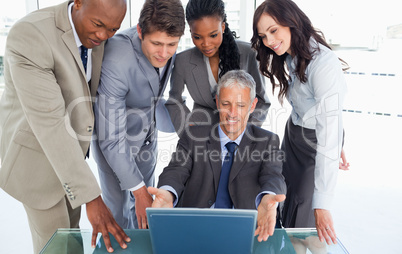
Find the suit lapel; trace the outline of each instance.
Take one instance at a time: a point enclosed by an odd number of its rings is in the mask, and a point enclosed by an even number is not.
[[[163,75],[163,79],[159,82],[163,82],[162,90],[160,91],[159,92],[159,96],[163,96],[163,94],[165,90],[167,82],[169,78],[170,74],[172,71],[174,60],[175,62],[176,52],[169,60],[166,65],[165,71]]]
[[[208,73],[205,62],[204,62],[203,58],[203,54],[196,48],[193,49],[190,59],[190,63],[194,64],[195,66],[192,71],[194,79],[195,83],[196,82],[196,86],[201,97],[205,102],[208,105],[212,108],[216,108],[216,104],[213,98],[212,97],[210,90],[210,85],[208,81]],[[197,82],[198,81],[207,81],[205,82]]]
[[[74,38],[74,34],[68,17],[68,5],[70,2],[69,3],[65,3],[61,4],[57,7],[55,18],[56,22],[56,26],[64,32],[63,36],[62,34],[62,39],[67,47],[74,58],[81,71],[81,73],[86,80],[86,76],[84,68],[82,64],[81,58],[79,54],[77,45]]]
[[[229,178],[229,183],[233,181],[233,180],[243,168],[246,170],[247,168],[244,168],[245,165],[248,162],[256,144],[250,137],[253,137],[253,133],[252,129],[250,125],[248,125],[245,132],[237,151],[235,157],[230,173]]]
[[[101,67],[103,55],[104,47],[104,43],[100,44],[102,45],[93,48],[92,51],[91,58],[92,56],[92,75],[90,83],[91,84],[90,88],[91,92],[91,96],[93,99],[96,95],[96,92],[99,84],[101,71]]]
[[[207,146],[208,156],[211,168],[213,172],[213,178],[214,183],[215,193],[217,193],[217,190],[222,166],[221,153],[221,147],[219,137],[218,129],[216,126],[211,132],[209,139],[207,142]]]
[[[70,52],[73,56],[77,65],[78,65],[84,78],[86,79],[86,76],[84,67],[83,67],[81,58],[79,55],[78,48],[74,38],[73,30],[69,30],[62,35],[62,38],[67,47],[70,51]]]
[[[159,81],[160,83],[159,77],[155,69],[151,64],[144,54],[143,54],[141,46],[141,41],[138,36],[138,32],[135,32],[133,37],[132,40],[132,44],[133,46],[137,56],[138,56],[139,66],[149,82],[148,82],[153,93],[154,97],[157,97],[159,92]]]
[[[74,36],[73,30],[70,23],[68,16],[68,6],[72,1],[59,4],[56,8],[55,20],[57,28],[64,32],[61,37],[63,41],[67,47],[73,57],[81,72],[82,77],[85,82],[87,91],[86,96],[92,95],[92,96],[96,95],[96,89],[98,84],[95,85],[95,88],[91,94],[91,92],[88,85],[86,81],[86,75],[78,49]],[[99,58],[92,61],[95,62],[92,69],[98,69],[99,73],[98,75],[97,82],[99,82],[100,70]],[[92,55],[98,55],[93,53],[99,51],[103,52],[103,43],[100,49],[94,48]],[[92,108],[92,105],[89,106]],[[100,61],[101,63],[101,58]]]

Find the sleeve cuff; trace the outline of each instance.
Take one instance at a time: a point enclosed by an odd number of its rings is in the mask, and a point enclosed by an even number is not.
[[[143,187],[144,186],[145,186],[144,180],[143,182],[142,180],[138,185],[132,188],[128,189],[128,190],[133,192],[134,191],[135,191]]]
[[[258,208],[258,207],[260,204],[263,196],[266,194],[276,195],[276,193],[269,191],[262,191],[264,192],[260,192],[257,196],[255,200],[256,208],[257,210]],[[276,207],[278,204],[279,203],[276,203]]]
[[[173,193],[174,197],[175,197],[173,203],[173,207],[177,207],[176,206],[178,202],[178,197],[177,193],[174,188],[168,185],[164,185],[159,188],[165,190],[166,190],[172,193]]]
[[[332,207],[333,195],[331,195],[320,193],[315,193],[313,194],[312,209],[320,209],[331,210]]]

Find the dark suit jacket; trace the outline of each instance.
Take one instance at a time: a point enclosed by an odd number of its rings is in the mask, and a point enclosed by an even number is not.
[[[208,122],[213,125],[219,123],[219,116],[215,101],[210,90],[207,67],[203,59],[203,55],[195,46],[178,54],[175,63],[171,78],[171,87],[169,93],[169,99],[165,105],[168,110],[175,129],[180,137],[183,130],[183,126],[188,125],[188,123],[199,124]],[[256,95],[258,102],[255,110],[251,115],[249,121],[261,126],[267,115],[270,102],[266,94],[264,78],[259,72],[258,65],[256,58],[256,54],[252,49],[249,43],[241,41],[236,41],[240,54],[240,69],[247,71],[254,79],[256,83]],[[182,96],[185,85],[194,102],[193,110],[190,112],[185,100]],[[189,118],[188,122],[185,121],[188,116]]]
[[[221,148],[217,126],[212,130],[207,126],[193,126],[184,132],[178,143],[176,152],[172,156],[172,160],[159,177],[158,187],[168,185],[175,189],[179,198],[178,207],[191,207],[208,208],[215,203],[222,163],[221,158]],[[269,191],[279,194],[285,194],[286,187],[282,173],[282,164],[283,154],[279,149],[279,139],[277,135],[253,125],[249,125],[242,139],[235,156],[229,179],[229,192],[235,208],[242,209],[255,209],[255,199],[258,194],[264,191]]]

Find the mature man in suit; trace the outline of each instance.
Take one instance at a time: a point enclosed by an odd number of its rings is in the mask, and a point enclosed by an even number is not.
[[[146,0],[141,12],[138,25],[120,33],[106,43],[101,78],[95,107],[96,121],[95,130],[96,136],[93,142],[93,151],[98,167],[103,197],[119,225],[124,228],[147,228],[147,221],[145,208],[151,206],[153,200],[146,187],[154,185],[154,172],[157,155],[157,130],[161,126],[171,125],[171,121],[161,99],[164,90],[174,62],[176,49],[185,27],[184,11],[180,0]],[[166,119],[161,118],[164,109]]]
[[[126,11],[126,2],[122,0],[76,0],[30,13],[16,23],[10,31],[7,42],[5,57],[5,90],[0,103],[0,124],[1,140],[0,153],[2,163],[0,173],[0,187],[16,199],[22,202],[27,213],[33,240],[34,252],[38,253],[58,228],[77,228],[79,224],[81,204],[86,204],[88,218],[93,227],[93,236],[92,242],[94,246],[98,231],[107,236],[110,231],[124,249],[129,238],[117,224],[100,197],[101,192],[96,179],[85,161],[92,133],[94,121],[91,96],[95,95],[98,84],[103,53],[103,41],[113,36],[120,26]],[[86,52],[85,48],[89,49],[85,66],[79,54]],[[109,238],[105,238],[105,245],[112,251]]]
[[[178,143],[176,151],[172,156],[172,160],[159,177],[158,188],[148,187],[149,193],[156,196],[152,207],[182,207],[258,209],[258,226],[256,232],[260,241],[265,240],[273,233],[276,221],[276,203],[285,200],[286,187],[282,173],[282,163],[283,155],[279,149],[279,139],[277,135],[253,125],[247,125],[249,117],[255,108],[257,103],[254,81],[250,74],[242,70],[230,71],[221,77],[217,88],[216,103],[219,111],[220,123],[211,128],[207,126],[193,126],[184,132]],[[231,166],[226,166],[232,152],[233,157]]]

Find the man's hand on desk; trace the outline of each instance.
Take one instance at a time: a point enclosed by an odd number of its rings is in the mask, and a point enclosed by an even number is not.
[[[152,197],[148,192],[146,186],[144,186],[139,189],[135,191],[133,191],[133,193],[135,200],[135,210],[139,229],[147,229],[148,227],[146,212],[146,208],[151,206],[153,201]]]
[[[173,208],[173,203],[174,199],[173,194],[166,190],[152,187],[148,187],[148,192],[153,195],[155,195],[155,198],[152,204],[152,207],[159,208]]]
[[[126,242],[130,242],[131,240],[126,234],[121,227],[117,224],[109,210],[102,200],[101,196],[98,196],[97,198],[91,201],[86,204],[86,209],[88,218],[93,228],[91,243],[91,247],[95,248],[98,232],[102,233],[106,248],[108,252],[113,252],[110,239],[109,232],[112,234],[123,249],[127,248]]]
[[[274,232],[276,222],[277,208],[276,202],[281,202],[285,200],[286,196],[282,194],[276,195],[267,194],[263,196],[263,197],[258,207],[257,228],[254,235],[259,235],[258,240],[259,242],[267,240],[269,236],[272,236]]]

